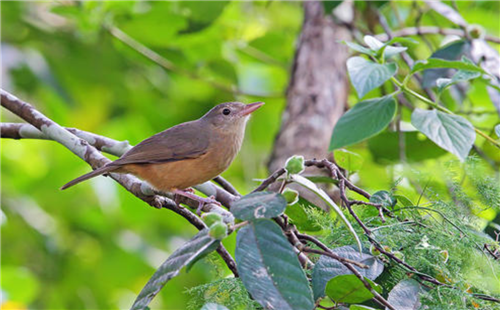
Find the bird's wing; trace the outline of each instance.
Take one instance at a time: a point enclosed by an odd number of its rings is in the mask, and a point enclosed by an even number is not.
[[[162,163],[176,161],[186,159],[193,159],[201,156],[207,152],[209,144],[209,136],[206,130],[203,130],[198,122],[194,121],[192,122],[184,123],[173,127],[157,134],[143,141],[128,151],[120,158],[112,163],[114,165],[137,164]]]

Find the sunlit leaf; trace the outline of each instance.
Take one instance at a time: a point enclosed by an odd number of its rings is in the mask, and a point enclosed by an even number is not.
[[[460,158],[463,161],[468,154],[475,140],[475,133],[474,128],[470,122],[461,116],[447,114],[436,110],[430,110],[415,109],[412,114],[412,124],[434,142],[441,147]]]
[[[349,303],[358,303],[366,301],[373,298],[374,296],[364,285],[361,280],[351,273],[350,275],[340,275],[333,278],[327,283],[325,291],[326,295],[331,298],[336,302]],[[365,277],[364,279],[368,282],[373,289],[379,293],[382,293],[382,288],[377,284],[373,282],[369,279]]]
[[[378,87],[395,75],[398,66],[394,63],[384,64],[378,64],[360,57],[350,57],[347,62],[347,68],[352,83],[358,94],[359,98],[363,97],[370,91]]]

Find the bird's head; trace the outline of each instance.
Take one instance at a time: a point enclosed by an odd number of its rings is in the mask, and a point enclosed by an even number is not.
[[[251,113],[261,107],[265,103],[261,102],[257,102],[245,105],[245,104],[238,102],[229,102],[220,104],[213,108],[202,117],[202,120],[209,123],[214,126],[218,129],[224,130],[228,130],[237,129],[241,127],[244,127]]]

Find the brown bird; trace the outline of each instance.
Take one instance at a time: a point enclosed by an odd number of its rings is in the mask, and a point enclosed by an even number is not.
[[[239,102],[229,102],[220,104],[213,108],[200,119],[180,124],[154,135],[138,144],[124,154],[118,159],[75,179],[64,185],[61,189],[63,190],[88,179],[107,173],[130,173],[146,181],[159,192],[170,192],[188,197],[196,200],[200,203],[200,207],[205,203],[214,203],[212,198],[202,198],[195,195],[187,188],[209,181],[227,169],[239,151],[242,144],[247,121],[251,113],[262,106],[264,102],[258,102],[246,105]]]

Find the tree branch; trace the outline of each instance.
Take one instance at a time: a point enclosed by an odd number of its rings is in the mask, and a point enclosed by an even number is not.
[[[421,26],[419,27],[410,27],[397,30],[392,32],[392,36],[397,37],[402,37],[418,35],[438,34],[445,35],[456,35],[461,37],[465,37],[465,33],[463,29],[444,28],[433,26]],[[500,38],[489,35],[486,35],[484,39],[487,41],[495,43],[500,44]],[[382,33],[375,36],[378,40],[383,41],[390,40],[390,36],[386,33]]]

